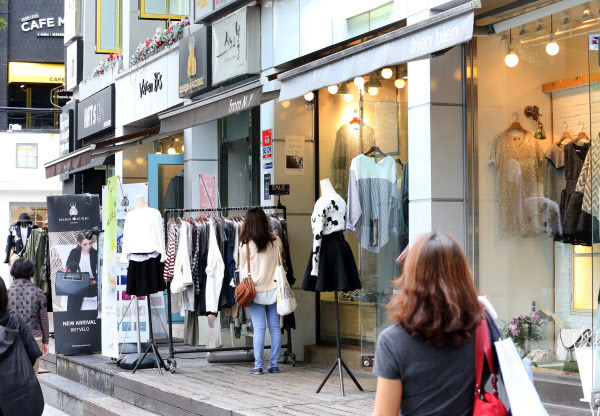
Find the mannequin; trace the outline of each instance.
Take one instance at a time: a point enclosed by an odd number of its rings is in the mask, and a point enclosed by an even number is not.
[[[32,230],[38,228],[37,224],[33,223],[27,213],[23,212],[20,215],[17,221],[9,227],[6,249],[5,263],[9,263],[11,253],[21,256],[25,253],[26,242],[30,235]]]
[[[147,204],[144,196],[142,195],[137,195],[136,198],[136,207],[135,209],[147,208]]]
[[[321,195],[325,195],[327,193],[336,193],[336,192],[331,183],[330,179],[327,178],[320,181],[320,183]]]

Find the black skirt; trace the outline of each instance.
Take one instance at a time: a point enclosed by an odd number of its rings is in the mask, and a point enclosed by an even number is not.
[[[323,292],[324,291],[350,291],[358,289],[362,287],[354,257],[350,247],[345,239],[342,230],[322,237],[320,252],[318,276],[311,275],[312,267],[312,259],[313,253],[311,252],[302,285],[302,290]]]
[[[140,262],[130,260],[127,273],[126,293],[129,295],[144,296],[166,290],[166,284],[163,277],[164,264],[160,260],[160,256]]]

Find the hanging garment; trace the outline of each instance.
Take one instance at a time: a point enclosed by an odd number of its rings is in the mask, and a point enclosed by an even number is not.
[[[364,155],[360,155],[351,161],[346,222],[346,230],[354,232],[361,247],[369,251],[377,253],[390,240],[390,234],[398,235],[399,215],[396,163],[389,155],[378,162],[371,158]]]
[[[5,252],[6,254],[4,263],[8,263],[10,257],[11,251],[16,254],[24,252],[25,245],[22,238],[21,233],[20,227],[21,223],[17,222],[10,226],[8,234],[6,247]],[[27,222],[28,226],[28,236],[30,235],[32,230],[38,228],[37,224],[30,221]]]
[[[28,239],[23,257],[30,260],[34,266],[34,274],[32,278],[33,283],[47,295],[50,289],[48,282],[44,274],[44,270],[46,259],[46,247],[48,243],[48,232],[42,229],[38,228],[31,230],[31,235]]]
[[[166,209],[184,209],[184,174],[183,170],[170,180],[163,202],[163,207]]]
[[[174,268],[176,249],[176,243],[178,235],[178,228],[176,223],[170,222],[168,225],[168,241],[167,246],[166,259],[164,269],[164,280],[171,280],[174,275]]]
[[[408,244],[409,240],[409,192],[408,169],[408,162],[403,164],[402,175],[399,194],[400,198],[399,234],[400,240],[400,253],[404,250]]]
[[[554,143],[546,152],[545,157],[545,170],[544,193],[544,197],[549,199],[560,205],[560,203],[562,190],[566,188],[566,183],[564,173],[564,148]]]
[[[561,219],[563,226],[563,233],[562,242],[573,244],[590,245],[590,240],[586,241],[585,236],[577,231],[577,229],[582,211],[583,197],[583,193],[576,191],[577,185],[589,147],[588,145],[580,146],[576,145],[571,142],[564,146],[565,158],[565,172],[566,186],[562,193],[560,206],[561,212]]]
[[[207,274],[205,291],[206,307],[206,312],[217,315],[218,311],[219,301],[224,275],[225,264],[219,250],[219,245],[217,239],[217,231],[214,219],[210,219],[210,223],[209,232],[210,236],[206,269],[206,276]]]
[[[150,207],[139,207],[126,214],[125,223],[123,234],[123,240],[122,251],[120,261],[124,263],[128,262],[128,255],[132,253],[140,254],[158,252],[161,256],[160,261],[164,263],[166,259],[165,246],[165,240],[162,216],[158,210]]]
[[[178,243],[178,249],[176,255],[174,269],[174,276],[171,285],[171,289],[174,294],[180,294],[176,298],[176,302],[179,308],[181,316],[185,316],[185,311],[194,309],[193,283],[189,259],[188,240],[188,234],[190,231],[190,224],[186,222],[181,222],[179,230]]]
[[[302,290],[319,292],[326,291],[350,291],[362,288],[354,257],[350,247],[345,238],[343,231],[337,231],[330,234],[322,236],[320,250],[320,260],[318,263],[318,274],[315,276],[311,274],[313,263],[313,257],[311,253],[307,266],[302,285]]]
[[[360,138],[360,133],[358,125],[352,125],[346,122],[338,130],[336,134],[336,139],[334,147],[333,164],[332,168],[333,172],[333,185],[335,190],[341,195],[346,196],[348,192],[348,170],[353,159],[368,149],[373,145],[375,136],[373,128],[364,124],[362,131],[362,144]]]
[[[541,222],[539,218],[542,214],[536,214],[526,222],[523,217],[524,203],[528,198],[539,197],[538,183],[542,183],[541,167],[544,160],[544,155],[539,141],[535,140],[526,133],[520,136],[511,136],[503,132],[496,139],[491,149],[489,163],[497,169],[496,192],[496,238],[533,235],[541,233],[537,226]]]
[[[599,212],[600,186],[600,175],[598,174],[600,167],[600,146],[595,142],[590,144],[591,147],[585,158],[584,164],[579,176],[575,190],[578,192],[583,193],[584,196],[582,205],[582,209],[588,213],[592,213],[597,217]]]

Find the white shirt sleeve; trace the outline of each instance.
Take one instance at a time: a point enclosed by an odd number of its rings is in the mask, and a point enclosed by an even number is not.
[[[318,275],[322,235],[326,219],[326,207],[320,202],[323,200],[318,200],[316,204],[311,219],[311,226],[313,234],[312,264],[311,275],[316,276]]]
[[[359,189],[359,160],[358,157],[353,159],[350,169],[348,188],[348,194],[346,212],[346,230],[354,232],[356,230],[356,226],[362,214],[362,209],[360,204]]]

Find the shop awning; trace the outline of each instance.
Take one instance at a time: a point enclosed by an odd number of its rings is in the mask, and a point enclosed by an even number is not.
[[[161,123],[160,130],[160,134],[168,134],[199,125],[257,106],[261,104],[263,85],[261,81],[254,81],[234,89],[220,93],[192,103],[192,104],[159,114],[159,118]]]
[[[86,165],[90,163],[92,158],[92,153],[96,146],[92,144],[49,162],[44,165],[45,166],[46,178],[53,177],[68,172]]]
[[[280,102],[300,97],[308,92],[344,82],[358,76],[366,75],[383,67],[395,65],[422,58],[431,54],[469,41],[473,34],[474,13],[473,2],[469,2],[414,24],[410,25],[335,53],[286,72],[278,76],[281,84]]]
[[[9,62],[8,67],[8,83],[40,83],[63,84],[65,80],[65,70],[63,64],[39,63],[17,62]]]

